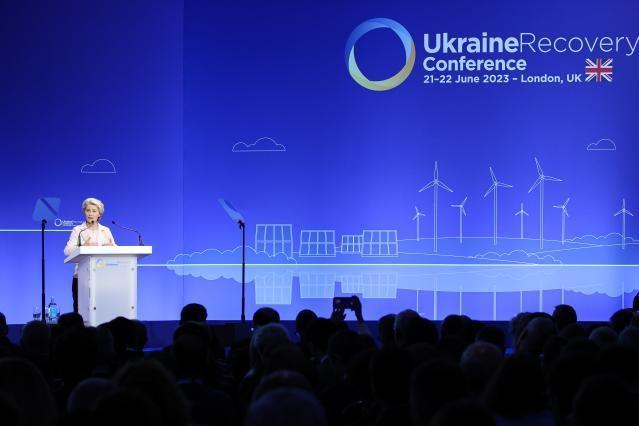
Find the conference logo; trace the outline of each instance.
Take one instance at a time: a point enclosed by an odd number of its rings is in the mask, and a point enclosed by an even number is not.
[[[360,85],[370,90],[377,91],[386,91],[395,88],[404,82],[410,74],[414,66],[416,55],[415,45],[410,34],[405,27],[393,20],[385,18],[373,18],[362,23],[357,26],[350,35],[347,41],[345,51],[345,58],[347,67],[352,78]],[[358,66],[355,57],[355,45],[360,38],[367,33],[377,29],[391,29],[399,38],[403,46],[405,53],[405,63],[401,70],[391,77],[384,80],[371,80],[367,78]]]

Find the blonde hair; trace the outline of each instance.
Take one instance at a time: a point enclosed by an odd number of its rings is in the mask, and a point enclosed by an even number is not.
[[[82,204],[82,211],[84,212],[89,205],[93,205],[96,206],[101,217],[104,213],[104,205],[99,199],[90,197],[90,198],[85,199]]]

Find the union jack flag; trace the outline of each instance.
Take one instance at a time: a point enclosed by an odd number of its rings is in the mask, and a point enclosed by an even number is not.
[[[612,65],[613,59],[608,59],[602,62],[602,58],[599,58],[594,61],[586,58],[586,62],[585,71],[586,77],[585,81],[590,81],[594,79],[597,83],[603,81],[602,78],[609,82],[613,82],[612,81],[613,66]]]

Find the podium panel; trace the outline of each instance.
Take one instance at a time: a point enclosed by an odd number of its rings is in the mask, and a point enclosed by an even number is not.
[[[109,321],[116,317],[121,316],[131,319],[137,319],[137,259],[150,254],[153,249],[149,246],[83,247],[78,248],[65,259],[65,263],[78,263],[78,310],[87,325],[96,326]]]
[[[123,316],[130,319],[137,319],[137,258],[133,256],[104,257],[100,256],[92,256],[84,259],[79,263],[78,278],[78,303],[79,313],[93,326],[107,322],[118,316]]]

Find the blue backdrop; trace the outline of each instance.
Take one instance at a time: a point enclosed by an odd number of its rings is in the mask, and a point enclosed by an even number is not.
[[[636,25],[639,7],[622,2],[468,2],[367,1],[307,2],[222,2],[182,1],[93,4],[82,2],[3,4],[0,17],[2,108],[0,116],[1,166],[4,206],[0,214],[0,309],[13,322],[26,322],[39,299],[39,237],[33,215],[40,197],[58,198],[61,205],[47,235],[48,293],[69,310],[71,267],[63,264],[62,250],[73,220],[81,220],[80,204],[86,196],[96,196],[106,203],[105,219],[140,228],[154,252],[139,269],[140,318],[151,320],[176,318],[182,305],[194,301],[207,305],[211,319],[239,318],[239,230],[215,200],[228,198],[246,219],[249,250],[247,313],[262,305],[274,306],[288,319],[305,307],[328,315],[332,296],[360,294],[369,318],[411,307],[431,318],[462,312],[480,319],[506,319],[523,310],[548,310],[561,301],[577,306],[582,319],[605,319],[617,308],[628,305],[638,283],[635,208],[638,199],[635,140],[639,126],[634,118],[639,91],[635,78],[639,69]],[[415,46],[415,63],[404,82],[386,91],[368,90],[349,75],[347,40],[357,26],[374,18],[388,18],[405,28]],[[398,34],[387,27],[365,32],[355,43],[356,64],[368,80],[384,80],[401,70],[407,59]],[[494,37],[541,43],[518,47],[512,52],[427,52],[424,41],[445,34],[450,38]],[[462,55],[469,60],[524,60],[524,71],[426,71],[423,60],[458,61]],[[113,229],[118,244],[135,244],[135,235]],[[540,175],[534,159],[550,179],[533,188]],[[432,181],[437,163],[437,200],[432,187],[419,191]],[[489,166],[499,183],[496,198]]]

